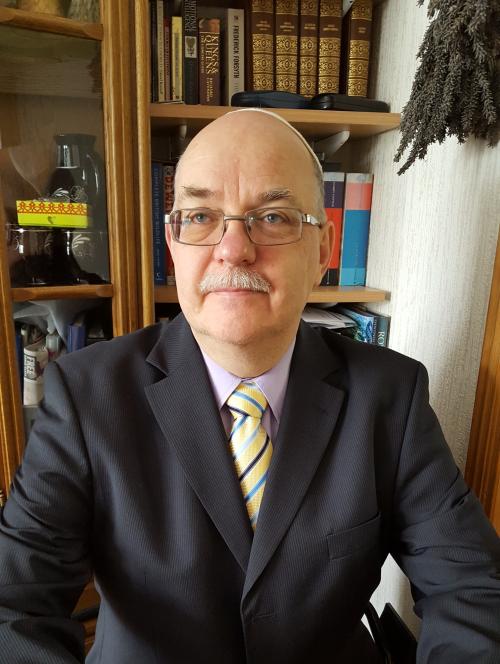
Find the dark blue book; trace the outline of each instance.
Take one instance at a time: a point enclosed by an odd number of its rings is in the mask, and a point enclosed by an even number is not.
[[[86,343],[86,327],[84,321],[84,314],[79,314],[73,323],[67,326],[67,338],[66,349],[68,353],[73,352],[85,347]]]
[[[164,164],[160,162],[152,162],[152,207],[153,267],[154,285],[166,285],[166,245],[164,225]]]

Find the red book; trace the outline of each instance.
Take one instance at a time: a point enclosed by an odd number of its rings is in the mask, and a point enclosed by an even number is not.
[[[345,173],[341,172],[330,171],[326,170],[324,173],[324,191],[325,189],[324,203],[327,219],[333,223],[334,231],[334,244],[328,268],[320,285],[327,286],[339,285],[340,252],[342,229],[344,190]]]

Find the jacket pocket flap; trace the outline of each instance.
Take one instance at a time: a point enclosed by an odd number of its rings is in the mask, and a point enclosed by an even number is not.
[[[329,555],[330,559],[339,558],[363,550],[369,549],[378,544],[380,527],[381,516],[380,511],[375,517],[353,528],[329,534],[327,536]]]

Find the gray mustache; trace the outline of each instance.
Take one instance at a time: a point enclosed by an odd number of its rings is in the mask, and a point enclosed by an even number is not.
[[[269,293],[271,287],[269,282],[256,272],[242,268],[235,268],[218,273],[206,274],[199,284],[200,292],[203,294],[216,290],[228,288],[248,290],[259,292]]]

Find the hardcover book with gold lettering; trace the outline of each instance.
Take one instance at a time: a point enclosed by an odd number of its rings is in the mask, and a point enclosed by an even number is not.
[[[339,93],[339,88],[340,62],[341,46],[342,16],[342,0],[320,0],[319,35],[318,80],[318,93]]]
[[[250,8],[248,26],[249,35],[248,42],[248,58],[249,90],[273,90],[275,85],[274,68],[274,0],[250,0]]]
[[[275,62],[276,64],[276,77],[275,84],[276,90],[288,92],[297,93],[298,89],[298,42],[299,4],[298,0],[276,0],[275,8],[275,18],[276,40],[275,46],[276,54]]]
[[[355,0],[351,8],[344,18],[343,23],[342,65],[340,91],[350,96],[367,97],[368,89],[370,54],[372,22],[373,0]]]

